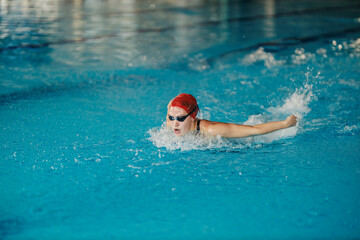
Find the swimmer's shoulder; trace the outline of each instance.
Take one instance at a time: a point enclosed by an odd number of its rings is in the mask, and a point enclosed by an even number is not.
[[[203,119],[197,119],[199,126],[201,134],[202,133],[206,135],[210,134],[212,130],[212,126],[217,123],[209,120]]]
[[[228,123],[219,122],[202,119],[201,118],[200,127],[200,132],[204,135],[213,137],[218,135],[225,131],[227,131],[228,127]]]

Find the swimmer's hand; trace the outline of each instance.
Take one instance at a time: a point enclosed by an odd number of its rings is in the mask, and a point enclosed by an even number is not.
[[[295,126],[297,122],[297,117],[293,115],[290,115],[290,117],[289,115],[285,121],[286,126],[289,127]]]

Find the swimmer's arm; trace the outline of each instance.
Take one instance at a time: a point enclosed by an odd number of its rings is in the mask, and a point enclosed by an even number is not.
[[[291,114],[286,120],[282,121],[270,122],[256,125],[252,126],[228,123],[212,122],[208,121],[204,127],[204,132],[210,135],[215,136],[219,135],[226,138],[237,138],[253,136],[265,134],[290,127],[295,126],[297,121],[295,116]]]

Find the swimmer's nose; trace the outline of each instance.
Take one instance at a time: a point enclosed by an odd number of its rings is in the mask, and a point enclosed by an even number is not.
[[[177,120],[175,120],[174,124],[176,127],[179,126],[179,121]]]

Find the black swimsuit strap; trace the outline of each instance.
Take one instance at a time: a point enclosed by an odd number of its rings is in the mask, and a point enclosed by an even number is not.
[[[197,123],[197,130],[196,130],[198,134],[200,131],[200,121],[202,120],[198,120]]]

